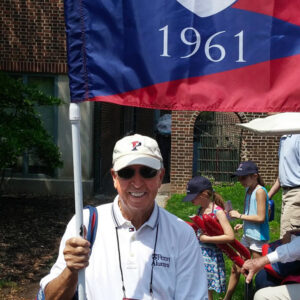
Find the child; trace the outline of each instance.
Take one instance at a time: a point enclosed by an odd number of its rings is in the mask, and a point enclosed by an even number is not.
[[[269,239],[268,208],[268,193],[264,186],[263,181],[259,174],[257,165],[251,161],[247,161],[241,163],[233,176],[238,176],[238,180],[246,189],[244,204],[244,209],[243,214],[236,210],[231,210],[229,213],[230,217],[241,219],[244,224],[237,224],[234,228],[235,231],[239,230],[243,228],[244,232],[241,243],[250,250],[252,257],[256,258],[261,256],[262,249],[262,245],[266,243]],[[232,296],[240,278],[240,269],[235,265],[233,265],[227,291],[224,300],[229,300]]]
[[[219,236],[210,236],[203,234],[197,234],[201,248],[205,266],[207,272],[208,286],[208,292],[209,300],[213,300],[213,289],[218,293],[225,292],[226,288],[225,265],[222,252],[215,244],[221,244],[233,241],[234,239],[234,233],[224,211],[224,201],[220,195],[214,192],[211,182],[207,178],[200,176],[196,176],[189,181],[187,187],[187,196],[182,200],[185,202],[191,201],[196,206],[200,205],[198,211],[198,215],[208,214],[212,214],[216,217],[223,229],[224,234]]]

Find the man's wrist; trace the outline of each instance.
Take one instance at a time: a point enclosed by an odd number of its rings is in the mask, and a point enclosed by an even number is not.
[[[279,261],[280,260],[278,252],[277,252],[275,248],[275,251],[274,251],[270,253],[269,253],[265,256],[268,261],[268,263],[275,263]]]
[[[240,214],[239,219],[242,219],[243,214]]]
[[[263,256],[258,258],[257,257],[257,262],[259,270],[260,269],[262,269],[265,265],[270,264],[270,259],[269,261],[268,256]]]

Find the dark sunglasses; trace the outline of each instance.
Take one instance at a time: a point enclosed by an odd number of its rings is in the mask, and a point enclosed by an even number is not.
[[[143,166],[144,167],[140,167],[138,171],[139,171],[140,176],[146,179],[149,179],[155,177],[159,171],[149,167]],[[123,179],[129,179],[133,177],[135,173],[135,169],[128,167],[127,167],[117,171],[118,176]]]

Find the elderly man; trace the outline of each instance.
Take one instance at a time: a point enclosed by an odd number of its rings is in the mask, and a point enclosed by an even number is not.
[[[75,225],[74,217],[69,223],[62,239],[58,259],[48,275],[41,280],[41,286],[44,291],[46,299],[71,299],[75,295],[79,270],[85,268],[87,300],[153,299],[167,300],[171,299],[186,300],[196,300],[207,299],[207,280],[200,249],[195,235],[192,229],[184,222],[157,205],[155,199],[165,173],[160,151],[156,141],[149,137],[136,134],[125,137],[116,143],[113,153],[113,165],[111,173],[118,194],[112,203],[98,206],[98,229],[92,253],[89,249],[90,244],[87,240],[80,238],[75,238]],[[88,215],[84,213],[85,227],[88,222]]]
[[[249,283],[257,272],[263,269],[264,266],[271,263],[282,262],[282,263],[291,262],[295,261],[300,260],[300,236],[291,235],[287,232],[285,236],[289,235],[289,239],[291,239],[289,242],[278,247],[272,252],[264,256],[246,261],[243,266],[242,271],[246,277],[246,282]],[[300,299],[300,283],[291,283],[287,284],[263,288],[257,291],[254,297],[254,300],[296,300]]]

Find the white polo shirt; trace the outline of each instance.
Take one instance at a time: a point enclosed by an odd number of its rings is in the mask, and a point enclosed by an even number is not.
[[[155,299],[166,300],[170,299],[185,300],[202,300],[207,299],[207,279],[199,244],[192,228],[183,221],[160,207],[156,203],[152,214],[148,221],[136,231],[133,225],[123,217],[118,206],[118,195],[112,204],[107,204],[97,207],[98,213],[98,229],[89,263],[85,273],[87,300],[119,300],[123,299],[122,284],[117,239],[118,233],[122,270],[127,298],[141,299]],[[43,290],[47,284],[61,273],[66,266],[63,255],[66,240],[75,236],[75,217],[69,223],[61,242],[58,259],[47,276],[41,280],[41,286]],[[150,287],[152,264],[152,259],[156,237],[157,231],[157,242],[154,260],[152,285],[153,289],[153,298],[150,295]],[[84,210],[84,221],[86,228],[88,225],[88,216],[89,212]]]

